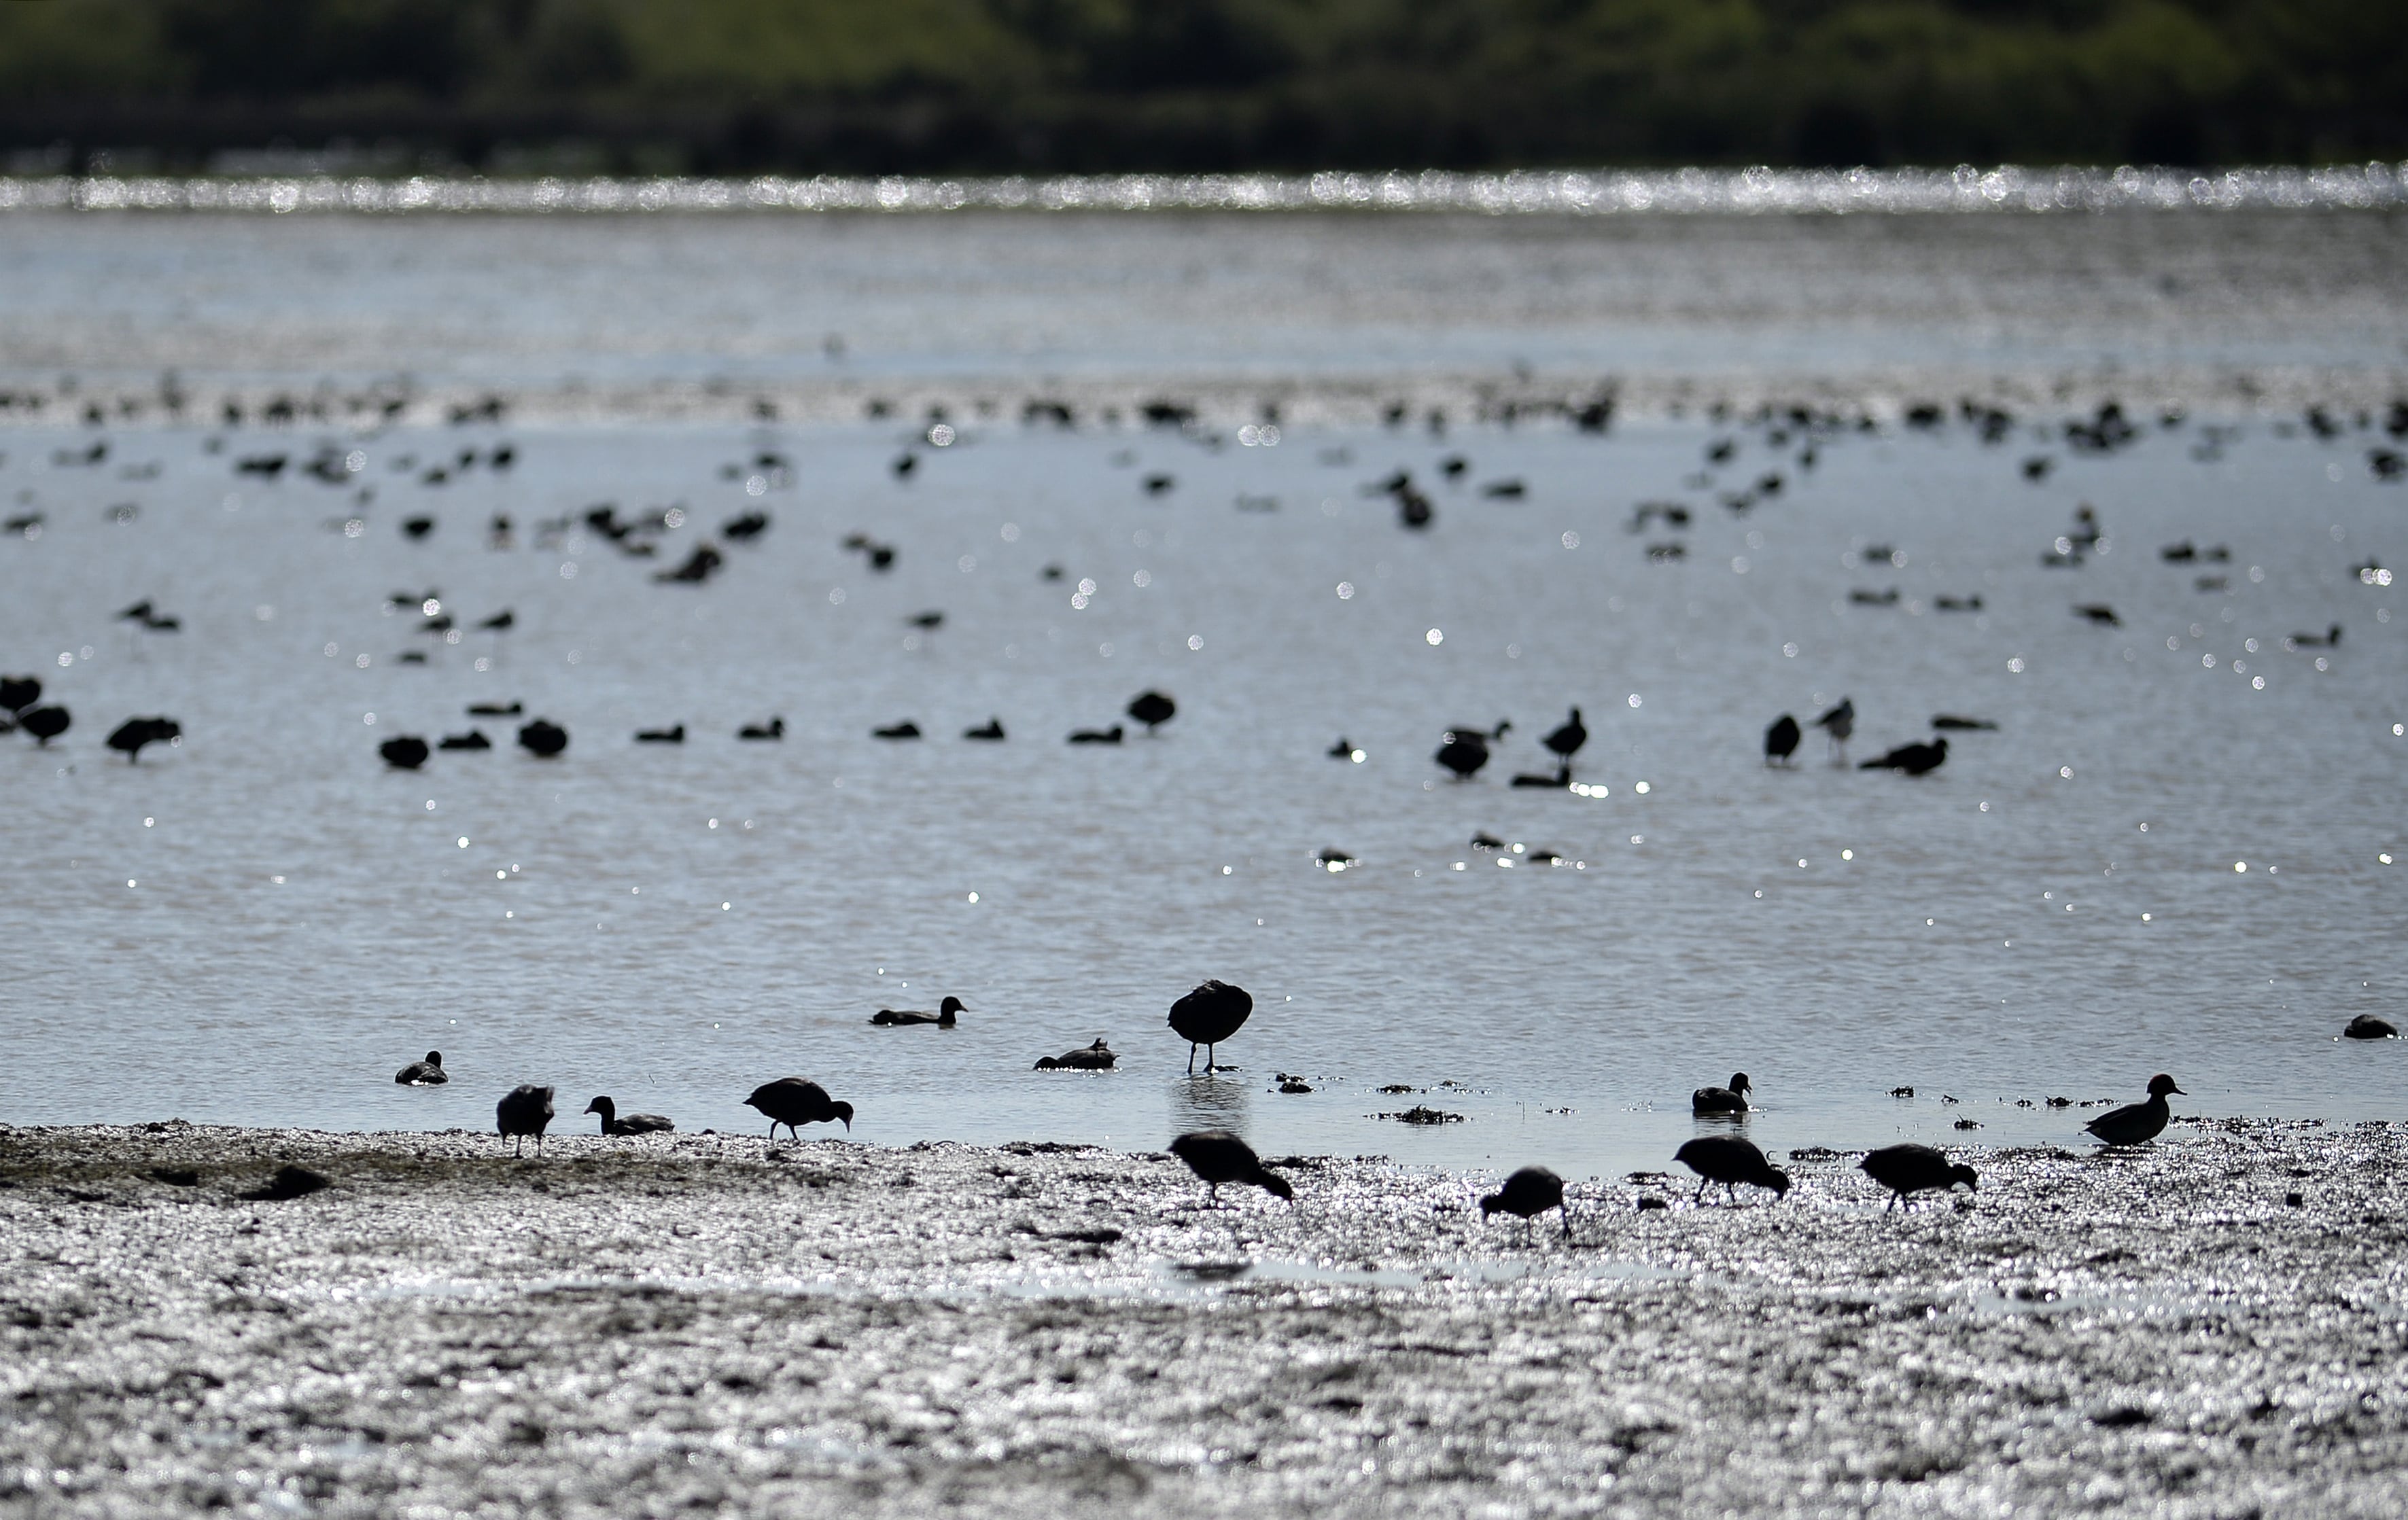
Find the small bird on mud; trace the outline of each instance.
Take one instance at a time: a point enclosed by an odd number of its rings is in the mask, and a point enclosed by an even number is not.
[[[411,1063],[399,1070],[394,1080],[397,1084],[413,1085],[438,1085],[448,1083],[448,1075],[443,1068],[439,1051],[428,1051],[423,1060]]]
[[[1479,1200],[1484,1221],[1496,1212],[1504,1212],[1526,1221],[1552,1208],[1562,1213],[1563,1233],[1569,1238],[1571,1228],[1562,1178],[1544,1167],[1525,1167],[1511,1174],[1498,1191]]]
[[[955,1026],[957,1014],[968,1011],[957,997],[948,995],[942,999],[939,1011],[933,1013],[923,1011],[903,1011],[882,1009],[868,1020],[872,1025],[886,1026],[930,1025],[948,1028]]]
[[[1735,1200],[1737,1185],[1742,1183],[1770,1189],[1778,1197],[1785,1195],[1791,1182],[1785,1170],[1771,1166],[1763,1154],[1754,1143],[1734,1136],[1710,1136],[1691,1140],[1681,1146],[1673,1157],[1700,1176],[1701,1181],[1693,1203],[1701,1199],[1707,1187],[1717,1183],[1724,1184],[1729,1197]]]
[[[2134,1146],[2154,1139],[2165,1129],[2171,1118],[2167,1094],[2185,1095],[2169,1074],[2160,1073],[2151,1078],[2147,1087],[2148,1098],[2143,1103],[2119,1107],[2099,1116],[2085,1126],[2087,1132],[2110,1146]]]
[[[1972,1166],[1951,1163],[1944,1152],[1930,1146],[1905,1142],[1871,1151],[1860,1161],[1860,1168],[1869,1177],[1893,1192],[1888,1207],[1895,1208],[1904,1198],[1912,1208],[1911,1194],[1925,1190],[1944,1191],[1960,1184],[1978,1191],[1978,1177]]]
[[[606,1136],[632,1136],[673,1131],[676,1127],[670,1119],[658,1114],[632,1113],[622,1116],[617,1114],[614,1100],[607,1096],[597,1096],[592,1099],[585,1112],[600,1114],[600,1133]]]
[[[1034,1069],[1042,1070],[1068,1069],[1095,1070],[1112,1069],[1116,1063],[1116,1055],[1108,1046],[1104,1039],[1098,1038],[1091,1046],[1068,1051],[1059,1056],[1041,1057],[1034,1064]]]
[[[800,1123],[841,1122],[849,1132],[854,1110],[851,1103],[833,1099],[820,1084],[800,1077],[789,1077],[758,1086],[744,1102],[771,1119],[769,1137],[773,1142],[776,1128],[783,1124],[798,1143]]]
[[[1213,1047],[1231,1037],[1244,1025],[1252,1012],[1253,999],[1244,989],[1210,979],[1174,1003],[1167,1019],[1170,1027],[1192,1044],[1187,1074],[1194,1075],[1194,1050],[1198,1044],[1207,1048],[1207,1075],[1217,1069]]]
[[[523,1155],[524,1138],[531,1136],[537,1140],[540,1155],[544,1134],[554,1114],[552,1087],[523,1083],[500,1099],[496,1109],[497,1133],[514,1139],[514,1155]]]
[[[1752,1091],[1751,1081],[1743,1071],[1733,1075],[1727,1086],[1706,1086],[1694,1091],[1692,1100],[1693,1116],[1739,1115],[1751,1111],[1748,1096]]]
[[[1764,740],[1764,748],[1768,765],[1787,766],[1801,738],[1801,728],[1793,715],[1784,712],[1767,730]]]
[[[1180,1135],[1168,1147],[1172,1154],[1179,1156],[1209,1186],[1211,1204],[1217,1207],[1217,1188],[1225,1183],[1256,1185],[1282,1198],[1293,1201],[1294,1190],[1284,1179],[1265,1168],[1250,1146],[1236,1135],[1225,1130],[1207,1130]]]

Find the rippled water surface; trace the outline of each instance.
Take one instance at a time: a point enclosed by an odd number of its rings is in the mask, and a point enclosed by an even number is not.
[[[1856,230],[1777,222],[1623,224],[1607,246],[1559,223],[1113,222],[844,223],[516,222],[205,222],[79,217],[9,222],[24,259],[0,354],[48,409],[0,436],[10,515],[43,517],[0,544],[0,669],[37,673],[76,725],[50,749],[0,739],[11,868],[0,906],[10,1040],[0,1112],[18,1122],[184,1118],[353,1127],[483,1126],[511,1083],[556,1083],[565,1128],[594,1092],[698,1128],[746,1129],[752,1083],[799,1071],[857,1104],[860,1139],[1096,1140],[1147,1148],[1206,1122],[1240,1127],[1264,1148],[1614,1169],[1658,1163],[1690,1132],[1689,1089],[1749,1070],[1765,1145],[2073,1140],[2083,1114],[2015,1102],[2135,1097],[2152,1070],[2174,1071],[2195,1110],[2365,1117],[2397,1111],[2400,1048],[2334,1040],[2353,1013],[2401,1014],[2403,664],[2387,585],[2358,571],[2398,551],[2402,492],[2369,468],[2385,417],[2341,409],[2333,437],[2208,387],[2157,416],[2183,366],[2379,381],[2401,365],[2392,254],[2366,222],[2063,221]],[[1554,417],[1387,428],[1313,403],[1355,393],[1424,343],[1510,391],[1517,352],[1643,380],[1822,374],[1831,406],[1878,424],[1785,432],[1632,407],[1599,437]],[[888,419],[797,423],[552,410],[458,426],[345,417],[344,388],[406,370],[422,391],[481,384],[559,398],[578,374],[910,394]],[[1280,429],[1106,423],[1024,426],[1011,400],[1061,373],[1176,394],[1182,382],[1288,387]],[[1763,726],[1847,697],[1859,712],[1853,758],[1928,736],[1935,712],[1985,717],[1928,778],[1835,767],[1813,733],[1790,770],[1761,764]],[[2030,396],[2005,439],[1900,423],[1889,377],[1987,363]],[[2156,378],[2128,397],[2139,437],[2111,454],[2070,452],[2049,388],[2124,353]],[[1208,975],[1252,989],[1254,1019],[1221,1054],[1241,1070],[1190,1081],[1166,1007]],[[74,424],[79,399],[183,365],[190,420]],[[333,380],[324,420],[214,428],[218,391]],[[1592,795],[1509,787],[1574,703],[1592,734],[1575,770]],[[1150,686],[1177,697],[1176,719],[1117,748],[1064,745]],[[1478,780],[1448,782],[1430,757],[1449,724],[1513,722]],[[568,729],[566,754],[538,762],[466,704],[515,700]],[[577,519],[599,503],[685,514],[640,560]],[[376,744],[475,726],[497,746],[389,771]],[[101,740],[126,715],[175,715],[186,738],[129,767]],[[870,1028],[869,1013],[956,994],[971,1008],[956,1030]],[[1033,1073],[1032,1060],[1104,1036],[1123,1058],[1110,1075]],[[2086,502],[2107,537],[2079,570],[2040,563]],[[1369,487],[1404,468],[1437,506],[1422,534]],[[389,1073],[432,1045],[455,1072],[447,1089],[400,1090]],[[708,539],[727,564],[707,586],[652,581]],[[394,593],[436,597],[470,630],[448,644]],[[149,634],[112,614],[147,597],[181,630]],[[950,446],[929,446],[924,400],[949,387]],[[1753,323],[1713,312],[1713,280],[1757,302]],[[1952,249],[2000,277],[1952,295]],[[2163,563],[2178,539],[2229,547],[2229,561]],[[860,532],[897,550],[882,574],[841,541]],[[1182,243],[1208,302],[1156,266]],[[1420,1105],[1466,1117],[1430,1128],[1377,1118]],[[682,747],[635,745],[635,729],[683,723]],[[749,545],[720,525],[752,509],[772,521]],[[869,730],[910,718],[928,738],[882,743]],[[234,466],[268,452],[292,460],[272,481]],[[1959,323],[1990,309],[2005,356]],[[733,737],[781,715],[782,743]],[[996,716],[1004,744],[955,737]],[[2338,647],[2285,647],[2338,623]]]

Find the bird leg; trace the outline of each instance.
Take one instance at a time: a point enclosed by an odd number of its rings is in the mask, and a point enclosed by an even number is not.
[[[1187,1068],[1187,1074],[1191,1076],[1195,1074],[1194,1060],[1195,1042],[1191,1041],[1190,1058]]]
[[[1701,1202],[1703,1193],[1711,1183],[1712,1178],[1701,1179],[1697,1191],[1693,1197],[1693,1206]]]
[[[1568,1240],[1572,1238],[1572,1229],[1568,1202],[1559,1206],[1559,1212],[1562,1216],[1563,1235]]]

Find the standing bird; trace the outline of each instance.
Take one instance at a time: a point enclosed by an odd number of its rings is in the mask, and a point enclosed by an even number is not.
[[[1585,743],[1589,736],[1582,719],[1579,707],[1571,708],[1567,721],[1543,738],[1542,742],[1568,768],[1571,759]]]
[[[1771,1166],[1759,1149],[1749,1140],[1730,1136],[1713,1136],[1693,1139],[1680,1147],[1673,1157],[1702,1177],[1694,1202],[1700,1200],[1707,1186],[1719,1182],[1726,1186],[1727,1195],[1735,1200],[1736,1184],[1743,1183],[1771,1190],[1777,1198],[1785,1195],[1791,1182],[1785,1170]]]
[[[617,1114],[614,1100],[606,1095],[593,1097],[585,1112],[600,1114],[600,1133],[606,1136],[631,1136],[653,1133],[672,1132],[676,1126],[670,1119],[657,1114],[631,1113],[622,1117]]]
[[[423,1060],[411,1063],[399,1070],[394,1080],[397,1084],[411,1085],[438,1085],[448,1083],[448,1075],[443,1068],[440,1052],[430,1050]]]
[[[1484,1222],[1495,1212],[1505,1212],[1527,1221],[1549,1209],[1557,1209],[1562,1214],[1563,1232],[1569,1239],[1571,1229],[1563,1182],[1557,1174],[1542,1167],[1525,1167],[1509,1175],[1499,1191],[1479,1200]]]
[[[1978,1190],[1978,1177],[1972,1166],[1951,1163],[1943,1151],[1923,1144],[1902,1143],[1872,1151],[1860,1161],[1860,1169],[1875,1182],[1891,1190],[1890,1209],[1906,1199],[1912,1208],[1911,1194],[1926,1190],[1945,1191],[1960,1183],[1970,1189]]]
[[[1692,1099],[1693,1116],[1705,1116],[1744,1114],[1752,1111],[1747,1097],[1752,1091],[1751,1081],[1743,1071],[1733,1075],[1727,1086],[1706,1086],[1694,1091]]]
[[[552,1087],[523,1083],[498,1101],[496,1111],[497,1133],[514,1139],[514,1155],[523,1155],[523,1139],[531,1135],[537,1139],[539,1155],[545,1131],[554,1115]]]
[[[111,733],[106,740],[108,746],[126,754],[130,764],[136,762],[142,748],[153,742],[169,742],[181,738],[180,726],[175,720],[155,716],[131,718]]]
[[[1837,763],[1844,763],[1846,745],[1852,735],[1856,713],[1851,697],[1844,696],[1840,704],[1828,710],[1814,721],[1814,725],[1826,729]]]
[[[39,747],[46,747],[50,741],[66,732],[71,724],[70,713],[64,707],[52,705],[30,708],[19,713],[19,724],[25,732],[34,736]]]
[[[2171,1118],[2167,1094],[2184,1094],[2171,1076],[2160,1072],[2149,1081],[2146,1102],[2116,1108],[2089,1122],[2085,1130],[2110,1146],[2131,1146],[2151,1140],[2165,1129]]]
[[[39,700],[43,685],[37,677],[0,677],[0,708],[13,713],[20,713]]]
[[[518,743],[538,758],[552,758],[564,752],[568,742],[568,737],[565,730],[547,720],[539,719],[521,727],[518,734]]]
[[[1452,772],[1457,780],[1469,780],[1485,766],[1489,758],[1487,737],[1479,730],[1449,730],[1444,734],[1441,745],[1433,757],[1436,762]]]
[[[1207,1130],[1180,1135],[1168,1149],[1182,1159],[1198,1178],[1208,1183],[1211,1204],[1217,1206],[1217,1187],[1225,1183],[1256,1185],[1283,1199],[1293,1201],[1294,1192],[1287,1181],[1265,1168],[1252,1148],[1237,1136],[1226,1130]]]
[[[379,753],[390,767],[415,771],[423,765],[431,752],[423,738],[413,736],[398,736],[380,743]]]
[[[923,1011],[899,1011],[882,1008],[869,1021],[872,1025],[885,1026],[929,1025],[949,1028],[955,1026],[957,1014],[968,1011],[957,997],[948,995],[942,999],[939,1012],[932,1013]]]
[[[1177,710],[1175,702],[1164,694],[1149,689],[1132,700],[1125,710],[1130,718],[1145,725],[1150,736],[1161,724],[1175,716]]]
[[[841,1122],[849,1132],[855,1109],[848,1102],[833,1100],[820,1084],[799,1077],[789,1077],[758,1086],[744,1102],[771,1119],[769,1138],[774,1142],[775,1128],[783,1124],[799,1142],[798,1123]]]
[[[1768,765],[1787,766],[1801,738],[1801,728],[1793,715],[1784,712],[1767,729],[1764,739],[1764,749]]]
[[[1194,1048],[1200,1043],[1207,1048],[1207,1075],[1215,1070],[1214,1047],[1236,1033],[1248,1020],[1253,1007],[1252,996],[1241,988],[1210,979],[1174,1003],[1167,1019],[1170,1027],[1192,1044],[1187,1074],[1194,1075]]]

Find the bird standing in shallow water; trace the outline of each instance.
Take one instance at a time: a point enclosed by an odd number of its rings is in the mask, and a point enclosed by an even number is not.
[[[674,1131],[675,1126],[669,1118],[656,1114],[632,1113],[623,1116],[617,1114],[614,1100],[606,1095],[593,1097],[585,1112],[600,1114],[600,1133],[606,1136],[630,1136]]]
[[[1949,1190],[1959,1184],[1978,1191],[1978,1176],[1971,1166],[1951,1163],[1943,1151],[1926,1145],[1906,1142],[1870,1152],[1860,1163],[1860,1169],[1874,1181],[1892,1191],[1889,1209],[1909,1198],[1914,1192]]]
[[[1176,704],[1172,699],[1157,691],[1149,689],[1133,699],[1125,710],[1129,717],[1145,725],[1150,736],[1162,724],[1170,720],[1176,713]]]
[[[948,995],[941,1000],[939,1012],[932,1013],[923,1011],[902,1011],[882,1009],[868,1020],[872,1025],[885,1026],[929,1025],[951,1028],[956,1025],[956,1014],[968,1011],[957,997]]]
[[[448,1083],[448,1075],[443,1068],[439,1051],[429,1051],[423,1060],[411,1063],[399,1070],[394,1079],[396,1084],[416,1085],[437,1085]]]
[[[1583,723],[1579,707],[1570,708],[1567,721],[1543,738],[1542,742],[1568,767],[1571,759],[1584,745],[1589,736]]]
[[[1225,1130],[1207,1130],[1180,1135],[1170,1143],[1169,1152],[1182,1160],[1198,1178],[1208,1183],[1211,1204],[1217,1206],[1217,1187],[1226,1183],[1256,1185],[1283,1199],[1292,1201],[1295,1194],[1288,1182],[1265,1168],[1250,1146],[1236,1135]]]
[[[1840,704],[1828,710],[1814,721],[1814,725],[1825,729],[1829,738],[1835,764],[1844,764],[1846,745],[1853,733],[1855,712],[1852,697],[1844,696]]]
[[[528,1135],[537,1138],[539,1155],[544,1133],[554,1115],[552,1087],[523,1083],[499,1100],[496,1111],[497,1133],[514,1139],[514,1155],[523,1155],[523,1140]]]
[[[1801,738],[1800,727],[1793,715],[1784,712],[1769,727],[1765,735],[1764,747],[1768,765],[1787,766]]]
[[[841,1122],[849,1132],[855,1109],[848,1102],[833,1100],[820,1084],[799,1077],[789,1077],[758,1086],[744,1102],[771,1119],[769,1137],[773,1142],[776,1128],[782,1124],[799,1142],[798,1123]]]
[[[2143,1143],[2158,1136],[2170,1122],[2170,1108],[2166,1100],[2168,1094],[2184,1094],[2170,1075],[2160,1073],[2150,1079],[2146,1102],[2120,1107],[2099,1116],[2085,1126],[2086,1131],[2109,1146],[2127,1146]]]
[[[1771,1190],[1777,1197],[1784,1196],[1791,1183],[1786,1171],[1771,1166],[1760,1150],[1749,1140],[1732,1136],[1710,1136],[1691,1140],[1680,1147],[1673,1157],[1700,1176],[1701,1181],[1693,1202],[1700,1200],[1708,1185],[1720,1182],[1734,1200],[1736,1185],[1742,1183]]]
[[[1495,1212],[1505,1212],[1526,1221],[1553,1207],[1562,1213],[1563,1232],[1568,1239],[1572,1232],[1561,1178],[1544,1167],[1521,1168],[1506,1179],[1499,1192],[1482,1197],[1480,1204],[1484,1222]]]
[[[1694,1091],[1692,1099],[1693,1116],[1743,1115],[1751,1111],[1747,1097],[1752,1091],[1750,1080],[1744,1072],[1734,1073],[1727,1086],[1707,1086]]]
[[[1194,1048],[1199,1044],[1207,1047],[1207,1075],[1215,1070],[1214,1048],[1245,1024],[1251,1013],[1254,999],[1244,989],[1210,979],[1175,1002],[1168,1014],[1168,1026],[1191,1043],[1188,1075],[1194,1075]]]

